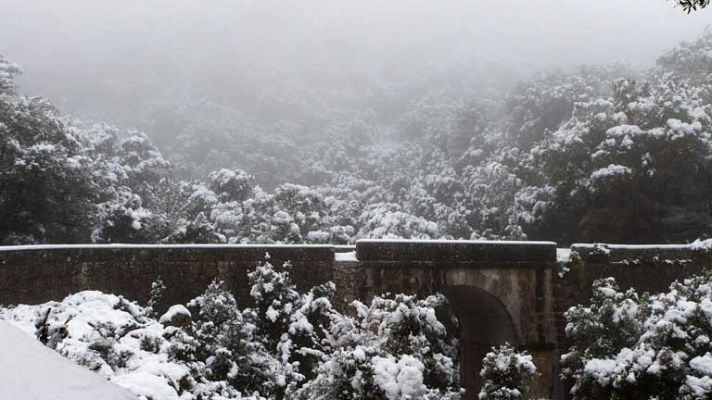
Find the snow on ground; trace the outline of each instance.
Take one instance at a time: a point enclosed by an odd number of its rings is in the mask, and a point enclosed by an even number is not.
[[[129,392],[109,382],[99,375],[73,363],[39,342],[18,328],[0,319],[0,395],[0,399],[45,400],[136,400],[136,397]]]
[[[91,374],[106,384],[110,381],[132,392],[140,399],[153,399],[170,400],[179,398],[177,393],[178,381],[190,373],[185,366],[170,362],[166,353],[166,342],[162,337],[165,332],[165,327],[154,319],[145,317],[141,307],[118,296],[94,291],[84,291],[66,297],[60,302],[53,301],[38,305],[20,305],[10,308],[0,308],[0,322],[5,326],[10,324],[15,326],[13,330],[24,334],[26,339],[36,345],[40,344],[34,337],[34,322],[45,309],[51,308],[49,324],[57,324],[69,320],[67,324],[68,336],[57,348],[57,353],[49,348],[43,349],[62,359],[62,355],[67,356],[69,365],[79,364],[85,366],[78,368]],[[113,368],[102,359],[91,346],[110,342],[110,348],[118,354],[126,354],[125,365],[120,368]],[[142,341],[152,338],[158,348],[154,351],[142,348]],[[127,332],[119,338],[109,335],[109,340],[104,340],[102,332]],[[0,396],[0,400],[9,399],[32,399],[33,397]],[[112,397],[91,396],[86,399],[113,399]],[[4,353],[0,353],[0,366],[5,362]],[[175,308],[172,313],[185,312],[181,309]],[[0,388],[5,377],[0,377]]]

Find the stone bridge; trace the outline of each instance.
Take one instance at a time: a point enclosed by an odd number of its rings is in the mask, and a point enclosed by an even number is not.
[[[211,280],[217,278],[225,281],[240,301],[249,299],[247,273],[264,260],[267,252],[273,264],[292,263],[291,275],[301,290],[330,280],[337,284],[337,306],[343,309],[354,299],[368,300],[375,295],[386,293],[409,293],[424,296],[440,292],[447,297],[460,323],[461,378],[469,399],[476,398],[482,356],[491,346],[507,342],[532,353],[539,373],[534,383],[532,397],[563,398],[564,389],[556,377],[559,351],[566,348],[561,315],[569,306],[588,300],[593,279],[615,276],[623,287],[633,286],[641,290],[661,290],[673,280],[695,273],[712,264],[709,251],[689,245],[669,246],[609,246],[575,245],[566,251],[567,259],[557,261],[557,245],[551,242],[418,241],[402,240],[360,240],[353,246],[301,245],[80,245],[0,247],[0,304],[38,303],[60,299],[74,291],[92,289],[119,294],[143,302],[148,298],[151,282],[160,276],[168,287],[163,299],[164,305],[186,302],[201,293]]]

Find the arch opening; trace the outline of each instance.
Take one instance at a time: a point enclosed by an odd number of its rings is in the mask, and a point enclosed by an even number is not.
[[[459,320],[459,337],[460,375],[461,385],[466,389],[465,400],[475,400],[481,386],[481,379],[479,373],[482,367],[482,360],[488,351],[494,346],[506,343],[514,345],[518,344],[519,340],[515,326],[509,313],[503,303],[493,295],[482,289],[471,286],[454,286],[443,289],[443,293],[450,303],[451,310]]]

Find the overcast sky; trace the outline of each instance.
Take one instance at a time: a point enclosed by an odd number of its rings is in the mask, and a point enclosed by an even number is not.
[[[71,111],[92,96],[122,99],[149,95],[135,88],[150,88],[179,84],[199,85],[217,93],[229,87],[238,92],[249,85],[279,87],[305,81],[315,89],[339,87],[358,88],[361,83],[375,78],[389,80],[475,63],[522,69],[556,66],[566,67],[580,63],[622,61],[634,64],[648,64],[663,50],[684,39],[694,39],[712,19],[712,9],[689,15],[666,0],[319,0],[129,0],[119,1],[85,0],[0,0],[0,53],[23,66],[25,74],[21,81],[25,92],[45,95]]]

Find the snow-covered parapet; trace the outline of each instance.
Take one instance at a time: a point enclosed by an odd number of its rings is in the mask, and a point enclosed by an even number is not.
[[[660,263],[680,263],[697,262],[699,258],[703,258],[712,251],[712,240],[698,240],[688,244],[616,244],[594,243],[576,243],[571,246],[571,249],[582,261],[604,263],[610,262],[615,263],[651,262]]]
[[[292,250],[301,248],[310,249],[330,249],[335,246],[329,245],[311,245],[299,244],[295,245],[281,244],[133,244],[113,243],[111,244],[58,244],[36,245],[22,245],[0,246],[0,252],[28,251],[47,250],[85,250],[108,249],[136,249],[140,250],[149,249],[181,249],[185,250],[196,249],[231,249],[236,250],[243,249],[247,250],[252,249],[283,249]]]
[[[669,272],[676,277],[684,277],[704,267],[712,265],[712,240],[697,240],[688,244],[618,244],[596,243],[575,243],[569,248],[557,248],[557,257],[558,277],[562,278],[577,266],[590,270],[595,265],[613,267],[617,266],[662,267],[668,266],[674,268]],[[686,267],[680,271],[679,267]],[[611,275],[614,271],[608,271]]]

